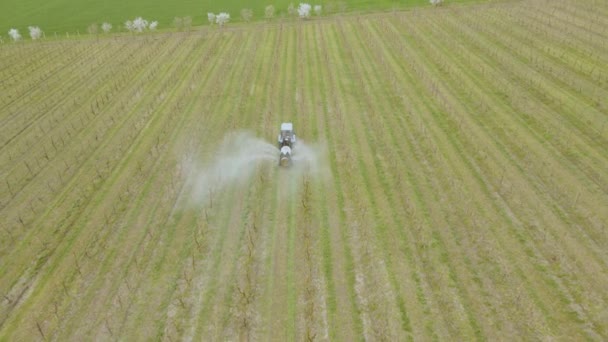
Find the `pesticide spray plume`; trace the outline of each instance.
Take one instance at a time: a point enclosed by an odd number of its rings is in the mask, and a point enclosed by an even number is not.
[[[278,186],[289,190],[281,191],[281,197],[289,195],[296,191],[302,177],[324,179],[330,175],[325,150],[319,145],[309,145],[303,142],[299,141],[293,152],[292,165],[288,168],[278,168],[278,162],[279,150],[277,146],[257,137],[253,133],[245,131],[239,131],[227,134],[214,153],[212,158],[206,163],[200,162],[192,154],[183,158],[181,169],[182,176],[186,178],[183,192],[180,201],[190,207],[199,207],[209,202],[214,193],[222,192],[229,186],[245,186],[254,180],[254,175],[259,172],[270,172],[270,178],[280,182]],[[281,177],[274,177],[279,173],[287,173]]]

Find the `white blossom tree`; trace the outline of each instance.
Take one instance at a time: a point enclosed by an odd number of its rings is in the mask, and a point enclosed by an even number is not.
[[[149,24],[149,28],[151,31],[155,31],[157,29],[158,25],[158,21],[154,21]]]
[[[133,22],[134,31],[140,33],[144,31],[148,28],[148,21],[146,20],[141,17],[137,17]]]
[[[125,23],[125,28],[130,32],[142,33],[143,32],[149,28],[149,22],[145,19],[141,17],[138,17],[133,20],[134,21],[128,20]]]
[[[265,11],[265,18],[267,19],[271,19],[274,17],[275,13],[275,7],[272,5],[268,5],[270,6],[266,6]]]
[[[43,33],[41,29],[39,27],[35,26],[29,26],[28,28],[30,36],[32,40],[36,40],[41,38]]]
[[[322,6],[320,5],[315,5],[314,7],[314,11],[317,16],[320,16],[322,12]]]
[[[229,22],[230,18],[230,14],[225,12],[222,12],[217,15],[216,16],[216,23],[221,27],[222,27]]]
[[[105,34],[106,32],[106,34],[110,32],[112,28],[112,25],[110,23],[104,22],[101,26],[102,29]]]
[[[435,6],[439,6],[439,5],[443,4],[443,0],[430,0],[430,3]]]
[[[251,9],[242,9],[241,12],[241,16],[244,21],[247,22],[251,21],[251,20],[253,16],[253,10]]]
[[[312,8],[310,4],[306,3],[300,3],[297,10],[299,17],[303,19],[306,19],[310,17],[311,11]]]
[[[208,12],[210,13],[207,13],[208,20],[210,24],[214,24],[216,20],[216,15],[214,13]]]
[[[21,35],[17,29],[12,28],[8,31],[8,35],[14,40],[12,41],[18,41],[22,39]]]

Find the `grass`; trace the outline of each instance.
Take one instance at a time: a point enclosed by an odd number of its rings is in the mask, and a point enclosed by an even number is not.
[[[608,102],[608,45],[597,37],[606,33],[608,6],[602,1],[555,0],[549,3],[530,1],[329,17],[324,20],[253,23],[224,30],[200,28],[195,34],[119,35],[104,39],[63,39],[0,45],[0,173],[0,261],[0,304],[0,340],[148,339],[299,340],[311,338],[343,340],[469,340],[532,339],[606,340],[608,264],[606,225],[608,218]],[[186,155],[203,164],[212,161],[225,133],[244,129],[273,144],[279,123],[293,120],[299,139],[326,147],[327,178],[277,168],[274,162],[258,166],[252,178],[215,189],[211,200],[185,205],[191,186]]]
[[[138,1],[104,0],[100,1],[88,0],[75,1],[69,0],[51,0],[47,1],[33,0],[8,0],[0,2],[0,36],[8,39],[7,31],[11,28],[18,28],[23,36],[29,38],[27,31],[27,26],[40,26],[47,36],[56,34],[63,35],[67,32],[72,34],[78,32],[85,34],[89,25],[95,23],[99,25],[104,22],[110,22],[113,26],[113,32],[124,31],[123,24],[126,20],[141,16],[151,21],[156,19],[160,24],[159,29],[165,29],[173,27],[173,17],[192,17],[194,26],[208,25],[207,16],[208,12],[218,13],[222,11],[230,13],[232,21],[241,21],[240,12],[243,8],[251,8],[254,12],[254,20],[263,19],[265,6],[272,5],[276,8],[276,17],[281,17],[287,15],[287,8],[291,2],[298,6],[299,1],[279,0],[260,1],[229,0],[220,2],[209,0],[184,0],[170,1],[166,0]],[[370,11],[428,5],[428,1],[424,0],[345,0],[343,1],[325,1],[309,2],[313,4],[320,4],[330,11],[341,11],[341,5],[348,11]],[[465,2],[473,0],[452,0],[458,2]]]

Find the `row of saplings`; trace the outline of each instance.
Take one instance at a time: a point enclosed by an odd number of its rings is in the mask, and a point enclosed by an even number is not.
[[[155,31],[158,27],[158,21],[149,21],[141,17],[138,17],[133,20],[127,20],[124,24],[124,28],[128,31],[134,33],[141,33],[147,31]],[[313,11],[318,17],[322,12],[322,5],[316,5],[312,6],[307,3],[300,3],[297,9],[293,3],[288,6],[287,11],[288,15],[293,16],[297,16],[303,19],[307,19],[311,17]],[[209,12],[207,16],[210,24],[216,24],[222,27],[230,21],[230,14],[226,12],[221,12],[217,14]],[[192,17],[186,17],[182,18],[176,17],[173,23],[177,29],[188,28],[192,25]],[[29,34],[32,40],[36,40],[42,38],[44,34],[40,27],[36,26],[28,26]],[[22,37],[18,29],[11,28],[8,33],[9,37],[15,42],[21,40]],[[250,9],[242,9],[241,16],[244,21],[249,22],[253,17],[253,11]],[[273,19],[275,15],[275,8],[272,4],[265,8],[265,19]],[[99,26],[95,23],[88,27],[88,34],[99,34]],[[110,33],[113,27],[110,23],[104,22],[101,26],[101,30],[105,33]],[[444,0],[429,0],[431,4],[436,6],[442,4]],[[3,42],[0,36],[0,43]]]

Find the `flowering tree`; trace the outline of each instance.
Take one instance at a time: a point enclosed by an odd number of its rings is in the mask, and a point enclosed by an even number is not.
[[[265,11],[265,18],[267,19],[271,19],[274,17],[275,11],[275,7],[272,5],[268,5],[270,6],[266,6]]]
[[[111,31],[112,27],[113,26],[109,23],[105,22],[101,25],[101,27],[104,33],[109,33]]]
[[[8,32],[8,34],[11,38],[14,41],[18,41],[22,38],[18,30],[17,29],[11,28]]]
[[[148,21],[144,19],[141,17],[137,17],[133,22],[134,31],[140,33],[147,29],[148,27]]]
[[[430,3],[435,6],[439,6],[439,5],[443,4],[443,0],[430,0]]]
[[[209,12],[208,14],[207,12],[208,20],[211,23],[209,24],[214,24],[216,20],[216,15],[213,13]]]
[[[149,24],[147,20],[142,18],[143,17],[138,17],[133,20],[134,21],[128,20],[125,23],[125,28],[130,32],[134,32],[141,33],[145,31],[145,30],[149,28]],[[154,28],[159,24],[157,22]]]
[[[149,24],[149,28],[151,31],[155,31],[157,29],[158,25],[158,21],[154,21]]]
[[[314,11],[317,16],[320,16],[322,12],[322,6],[320,5],[315,5],[314,7]]]
[[[216,23],[221,27],[222,27],[229,22],[230,18],[230,14],[225,12],[220,12],[216,17]]]
[[[306,3],[300,3],[297,10],[299,17],[305,19],[310,17],[311,11],[312,8],[310,4]]]
[[[43,33],[41,29],[39,27],[35,26],[30,26],[28,27],[30,36],[32,40],[36,40],[41,38]]]

